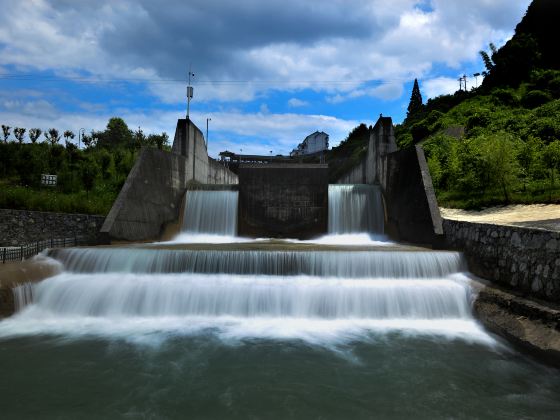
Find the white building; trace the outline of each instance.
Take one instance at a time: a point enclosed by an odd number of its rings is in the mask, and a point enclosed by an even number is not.
[[[300,156],[313,154],[328,150],[329,135],[323,132],[316,131],[305,138],[303,142],[299,144],[297,148],[293,149],[289,156]]]

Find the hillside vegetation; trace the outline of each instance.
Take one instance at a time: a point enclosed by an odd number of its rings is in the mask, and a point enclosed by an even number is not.
[[[152,147],[165,148],[168,140],[166,133],[145,136],[141,130],[132,132],[121,118],[111,118],[105,130],[84,135],[82,140],[85,148],[79,148],[71,140],[76,136],[70,131],[64,131],[65,144],[59,144],[63,135],[56,129],[48,129],[41,138],[42,131],[38,129],[13,128],[3,124],[4,141],[0,141],[0,208],[21,209],[43,211],[68,212],[104,215],[108,213],[126,178],[135,161],[140,147]],[[57,175],[57,186],[45,186],[41,184],[41,174]],[[29,136],[29,142],[24,140],[26,131]]]
[[[555,23],[560,19],[560,3],[547,0],[535,0],[530,6],[523,20],[517,27],[514,37],[498,51],[492,44],[489,53],[482,51],[481,55],[486,65],[485,77],[481,87],[435,98],[409,112],[405,121],[395,129],[400,149],[418,143],[423,145],[440,205],[464,208],[478,208],[489,205],[513,203],[560,202],[560,64],[557,52]]]

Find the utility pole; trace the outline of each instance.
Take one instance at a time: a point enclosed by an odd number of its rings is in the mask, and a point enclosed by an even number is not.
[[[462,85],[463,87],[462,83],[462,79],[463,80],[461,76],[458,80],[460,85],[459,91],[462,91]]]
[[[187,97],[187,113],[186,118],[189,119],[190,106],[190,102],[193,96],[193,88],[191,85],[191,78],[194,78],[194,74],[191,69],[193,65],[190,65],[189,68],[188,76]]]
[[[465,92],[469,91],[467,89],[467,77],[464,73],[463,78],[464,84],[464,88]]]
[[[477,79],[481,74],[477,72],[478,73],[474,73],[473,76],[474,78],[475,76],[475,88],[478,88],[478,84]]]

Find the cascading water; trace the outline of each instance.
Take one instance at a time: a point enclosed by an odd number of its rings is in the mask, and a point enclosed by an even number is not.
[[[196,191],[187,191],[185,200],[186,200],[182,231],[192,234],[207,234],[227,236],[235,236],[237,232],[238,196],[238,191]]]
[[[3,416],[37,418],[31,407],[65,407],[67,418],[83,417],[85,411],[96,413],[98,418],[133,417],[164,418],[198,416],[206,418],[255,417],[315,418],[328,414],[335,418],[423,418],[481,417],[532,417],[535,413],[534,400],[546,401],[546,415],[560,408],[558,393],[560,382],[545,371],[498,350],[498,345],[473,319],[470,308],[472,295],[464,261],[459,253],[427,250],[394,245],[384,247],[251,242],[230,244],[157,244],[123,247],[56,249],[44,253],[64,266],[64,272],[39,283],[23,285],[13,289],[19,313],[0,323],[0,358],[14,364],[14,378],[29,377],[30,383],[19,391],[15,380],[0,390],[6,401],[17,401],[17,396],[25,394],[27,405],[2,403]],[[383,233],[383,208],[378,187],[342,185],[329,187],[329,229],[332,234]],[[193,191],[188,193],[184,228],[188,234],[234,235],[238,193],[230,191]],[[60,388],[72,384],[71,401],[62,393],[47,393],[41,385],[46,377]],[[471,400],[477,401],[480,411],[464,411]],[[138,351],[138,346],[149,345],[149,351]],[[86,377],[88,386],[80,388]]]
[[[384,234],[384,208],[380,186],[356,184],[358,185],[329,185],[329,217],[328,221],[329,225],[329,234],[369,233]]]

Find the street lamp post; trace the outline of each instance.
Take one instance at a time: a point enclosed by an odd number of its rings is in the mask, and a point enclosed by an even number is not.
[[[84,128],[80,128],[79,131],[79,144],[78,149],[82,148],[81,147],[81,140],[85,134],[85,130]]]

